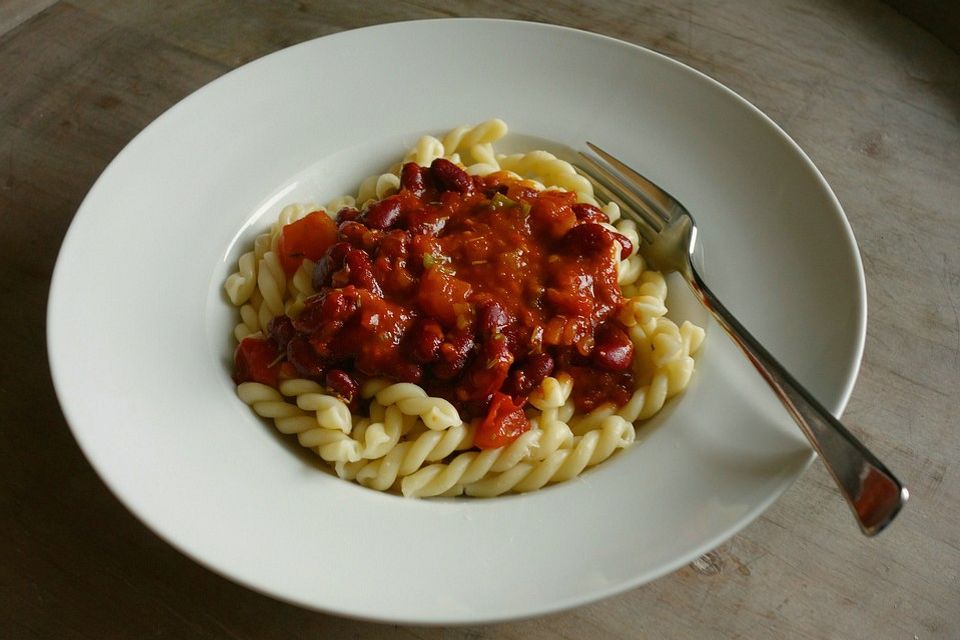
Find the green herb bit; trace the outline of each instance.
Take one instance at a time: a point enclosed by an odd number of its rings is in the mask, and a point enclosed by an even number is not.
[[[517,203],[511,199],[500,193],[496,193],[490,202],[490,209],[496,211],[503,209],[513,208],[517,206]]]

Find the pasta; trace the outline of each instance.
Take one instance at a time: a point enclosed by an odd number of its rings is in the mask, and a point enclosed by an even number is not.
[[[687,321],[678,325],[667,317],[667,283],[659,272],[648,270],[638,250],[641,240],[634,222],[622,218],[616,203],[597,203],[591,185],[569,163],[545,151],[499,155],[493,145],[508,133],[506,124],[496,119],[473,126],[461,126],[440,137],[422,136],[394,168],[361,181],[356,196],[340,196],[323,207],[297,204],[285,206],[269,229],[255,238],[252,249],[242,254],[224,284],[225,295],[238,311],[236,367],[237,394],[253,411],[318,454],[339,477],[379,491],[397,491],[407,497],[461,496],[486,497],[526,492],[571,479],[635,442],[635,422],[650,418],[689,384],[705,332]],[[511,317],[485,292],[501,280],[477,280],[467,287],[456,279],[473,268],[508,274],[523,269],[516,257],[540,255],[505,249],[481,254],[464,243],[462,253],[439,252],[438,218],[427,218],[421,267],[405,247],[411,236],[392,232],[402,203],[432,187],[465,198],[479,187],[485,185],[488,210],[526,216],[542,201],[554,211],[575,211],[578,219],[545,230],[589,252],[598,245],[612,248],[595,259],[599,269],[612,268],[609,289],[598,288],[605,270],[583,277],[581,259],[524,295],[541,296],[555,313],[527,338],[535,345],[519,360]],[[408,273],[420,273],[419,293],[394,296],[399,302],[414,300],[423,313],[408,316],[380,290],[414,291]],[[288,230],[294,227],[327,239],[315,253]],[[447,301],[422,293],[429,278],[439,279]],[[575,287],[591,283],[593,293],[569,297],[563,288],[572,277]],[[400,247],[395,255],[365,247],[371,242]],[[407,344],[408,360],[385,357]],[[395,373],[357,376],[349,366],[354,368]],[[621,385],[617,399],[604,390],[607,383]],[[362,327],[350,334],[339,314]],[[421,384],[422,361],[435,372]],[[574,354],[558,365],[553,360],[556,353]],[[428,391],[429,385],[445,390],[446,397]]]
[[[597,464],[610,457],[616,450],[631,445],[636,437],[633,424],[616,414],[604,419],[598,427],[574,439],[571,447],[555,450],[542,460],[520,462],[498,475],[494,475],[466,484],[465,494],[477,497],[494,497],[510,491],[527,492],[541,488],[548,483],[568,480],[578,475],[586,468]]]

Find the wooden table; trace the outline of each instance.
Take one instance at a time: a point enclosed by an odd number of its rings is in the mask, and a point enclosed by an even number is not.
[[[168,2],[6,0],[0,7],[0,316],[0,508],[0,638],[286,638],[290,637],[411,638],[960,638],[960,181],[960,56],[883,3],[808,1],[673,3],[668,0],[561,2],[544,11],[542,2],[415,1],[356,5],[347,1],[281,3],[199,0]],[[728,543],[666,578],[599,603],[552,616],[496,626],[443,629],[398,627],[351,621],[295,608],[239,587],[185,558],[148,531],[111,496],[79,451],[57,406],[45,357],[44,316],[48,284],[59,244],[76,209],[97,175],[137,132],[179,99],[232,68],[285,46],[334,32],[381,22],[452,15],[479,15],[549,21],[596,31],[659,50],[722,81],[771,116],[812,156],[843,203],[861,246],[869,295],[869,324],[863,368],[844,420],[903,478],[914,497],[893,528],[875,540],[862,539],[822,466],[816,463],[776,505]]]

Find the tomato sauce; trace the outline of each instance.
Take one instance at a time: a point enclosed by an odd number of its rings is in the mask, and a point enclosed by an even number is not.
[[[575,202],[575,194],[553,190],[537,191],[505,173],[473,178],[449,161],[438,159],[428,168],[409,163],[402,167],[400,192],[360,209],[344,208],[330,224],[314,216],[284,228],[281,240],[283,267],[290,274],[308,257],[316,261],[313,282],[317,294],[308,299],[298,317],[279,316],[268,327],[270,348],[237,348],[236,380],[280,379],[292,373],[321,381],[356,407],[358,382],[375,375],[420,384],[430,393],[449,399],[465,417],[484,416],[491,425],[485,446],[497,446],[518,436],[523,404],[546,376],[565,372],[574,378],[574,401],[579,411],[588,411],[605,402],[624,404],[633,388],[633,345],[615,317],[623,301],[617,281],[617,262],[631,251],[629,240],[601,225],[608,219],[598,208]]]

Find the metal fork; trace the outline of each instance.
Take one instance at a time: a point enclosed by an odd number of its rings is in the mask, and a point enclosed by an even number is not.
[[[598,147],[586,143],[602,160],[581,152],[584,163],[574,168],[590,181],[601,198],[617,203],[623,214],[636,222],[642,240],[640,251],[651,268],[664,272],[677,272],[685,278],[696,296],[744,353],[782,402],[820,456],[850,507],[863,533],[868,536],[876,535],[891,522],[909,497],[908,491],[892,473],[794,378],[735,318],[706,285],[691,261],[697,238],[697,228],[693,217],[680,202],[637,172]]]

